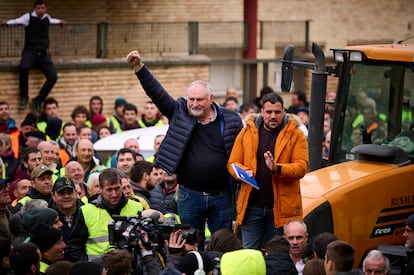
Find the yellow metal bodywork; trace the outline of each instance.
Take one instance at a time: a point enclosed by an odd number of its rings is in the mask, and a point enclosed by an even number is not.
[[[405,219],[398,215],[414,212],[414,188],[412,188],[414,176],[414,165],[401,167],[394,165],[360,161],[350,161],[310,172],[301,181],[301,189],[303,201],[304,217],[321,204],[327,201],[331,204],[334,233],[339,239],[350,242],[356,249],[355,265],[358,264],[367,251],[375,248],[381,244],[401,245],[405,243],[402,235]]]
[[[376,45],[369,45],[349,46],[345,48],[348,50],[356,50],[361,51],[370,59],[374,60],[378,60],[410,62],[414,62],[414,44],[378,44]]]

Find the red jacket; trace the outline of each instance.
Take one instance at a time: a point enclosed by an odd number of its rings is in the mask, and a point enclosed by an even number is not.
[[[273,175],[273,182],[274,204],[273,208],[275,225],[279,227],[284,225],[288,220],[295,219],[302,219],[302,204],[300,188],[300,180],[305,174],[309,166],[308,157],[308,147],[306,138],[303,133],[299,128],[300,124],[296,117],[289,115],[285,115],[288,119],[286,124],[279,134],[276,141],[274,152],[274,162],[281,167],[281,175]],[[236,163],[246,170],[252,170],[254,176],[256,173],[256,156],[259,142],[258,135],[258,126],[264,122],[260,116],[253,121],[253,119],[247,121],[246,127],[241,130],[236,139],[231,153],[227,167],[230,174],[236,178],[235,174],[231,166],[232,163]],[[235,232],[241,224],[248,206],[249,197],[252,190],[250,185],[242,183],[237,200],[237,215]]]

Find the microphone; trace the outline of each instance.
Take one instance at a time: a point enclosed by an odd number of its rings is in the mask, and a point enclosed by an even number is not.
[[[154,223],[157,222],[159,221],[157,220],[159,220],[161,216],[159,212],[153,212],[149,217]]]

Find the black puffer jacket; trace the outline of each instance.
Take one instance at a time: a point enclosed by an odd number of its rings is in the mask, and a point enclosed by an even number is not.
[[[296,275],[298,274],[296,268],[291,259],[289,255],[284,253],[273,253],[275,254],[270,254],[265,257],[266,269],[266,274],[270,275],[274,274],[281,275]]]
[[[181,97],[176,100],[168,94],[168,93],[153,76],[146,66],[135,73],[146,93],[152,100],[159,109],[161,113],[169,119],[170,126],[159,151],[155,165],[166,171],[170,176],[174,173],[182,157],[194,127],[198,121],[188,112],[187,104],[187,100]],[[229,158],[235,138],[243,126],[240,116],[236,113],[230,110],[220,107],[214,103],[220,119],[221,130],[226,152],[227,159]]]

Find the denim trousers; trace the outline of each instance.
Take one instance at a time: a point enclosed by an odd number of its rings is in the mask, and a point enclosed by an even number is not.
[[[233,211],[232,197],[231,196],[230,191],[223,191],[219,193],[208,193],[195,191],[183,186],[179,186],[177,193],[177,201],[178,211],[182,224],[187,224],[196,229],[200,230],[202,233],[199,245],[199,249],[204,250],[205,238],[204,234],[203,234],[206,222],[211,233],[212,234],[219,229],[223,228],[232,229]]]
[[[274,221],[273,210],[272,208],[258,207],[253,207],[251,206],[247,208],[241,227],[242,243],[244,248],[259,249],[265,246],[267,241],[268,241],[277,235],[283,235],[283,227],[275,227]]]

